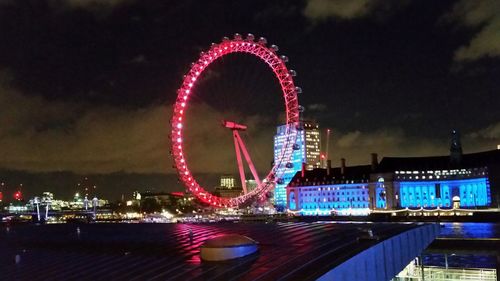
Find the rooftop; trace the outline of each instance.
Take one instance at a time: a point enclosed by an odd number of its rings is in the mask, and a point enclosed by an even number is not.
[[[455,167],[450,163],[450,156],[411,157],[384,157],[377,167],[377,171],[382,172],[389,172],[399,170],[433,170],[457,168],[473,168],[484,167],[494,165],[500,165],[500,150],[492,150],[488,151],[480,152],[477,153],[463,154],[459,165]]]
[[[369,228],[382,240],[401,232],[415,228],[416,224],[361,223],[220,223],[218,224],[103,224],[24,225],[0,228],[0,271],[4,277],[17,280],[73,280],[77,279],[96,280],[234,280],[275,280],[279,278],[286,280],[313,280],[351,256],[373,245],[377,241],[355,239]],[[260,253],[229,262],[204,262],[200,260],[200,247],[204,241],[219,234],[239,234],[247,236],[259,242]],[[15,263],[15,255],[20,255],[19,264]],[[190,229],[193,233],[192,242],[189,233]]]

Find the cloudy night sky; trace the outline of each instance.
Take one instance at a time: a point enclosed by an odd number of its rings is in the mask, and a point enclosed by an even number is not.
[[[500,142],[500,6],[499,0],[448,1],[420,0],[190,1],[78,0],[0,0],[0,166],[7,181],[11,171],[23,171],[27,174],[68,171],[79,175],[94,174],[127,173],[141,176],[162,174],[175,179],[169,152],[169,121],[176,91],[189,67],[210,44],[236,32],[266,37],[269,43],[279,45],[279,53],[290,57],[288,67],[298,72],[295,83],[303,89],[298,101],[305,108],[304,118],[318,120],[322,129],[331,128],[330,156],[335,165],[341,157],[347,158],[348,165],[369,163],[369,153],[376,152],[381,156],[419,156],[448,154],[451,128],[461,131],[464,152],[472,152],[495,149]],[[191,101],[186,126],[188,158],[191,168],[198,173],[219,174],[236,170],[231,135],[220,126],[220,119],[229,118],[249,125],[245,140],[260,171],[265,171],[272,159],[272,135],[284,111],[277,81],[264,63],[248,55],[230,55],[211,65],[198,85]],[[159,183],[156,189],[181,190],[180,185]]]

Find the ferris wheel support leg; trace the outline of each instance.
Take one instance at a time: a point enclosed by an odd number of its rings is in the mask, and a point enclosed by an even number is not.
[[[244,145],[243,141],[239,135],[240,134],[237,134],[239,145],[240,143],[241,149],[246,160],[253,176],[258,186],[262,185],[258,175],[254,165],[251,159],[250,155],[247,150],[245,145]]]
[[[247,194],[246,182],[245,173],[242,160],[239,144],[239,135],[237,131],[235,130],[233,130],[233,137],[235,148],[238,166],[242,187],[244,194]]]

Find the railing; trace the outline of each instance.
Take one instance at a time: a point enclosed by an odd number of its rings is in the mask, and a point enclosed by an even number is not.
[[[465,280],[484,281],[497,281],[496,275],[497,275],[496,269],[482,268],[447,268],[431,266],[424,266],[423,277],[422,276],[422,270],[420,266],[417,266],[412,262],[400,273],[396,277],[391,280],[394,281],[424,281],[461,281]]]

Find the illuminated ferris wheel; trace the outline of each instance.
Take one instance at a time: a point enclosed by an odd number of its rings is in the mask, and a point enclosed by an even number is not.
[[[297,95],[302,90],[294,85],[293,77],[296,73],[286,67],[287,57],[277,55],[278,47],[274,45],[267,47],[267,40],[261,36],[257,41],[253,35],[249,33],[244,39],[240,34],[235,34],[233,39],[224,37],[221,43],[213,44],[209,50],[201,53],[199,58],[192,66],[185,76],[181,86],[178,90],[178,94],[173,110],[173,114],[171,122],[172,128],[170,136],[171,142],[171,151],[175,167],[179,175],[180,181],[185,185],[186,189],[203,202],[207,203],[214,207],[234,207],[263,196],[274,187],[275,181],[279,179],[284,170],[277,167],[289,166],[297,133],[297,128],[299,120],[299,107]],[[229,198],[219,197],[207,191],[197,180],[190,170],[186,156],[184,142],[185,134],[184,130],[186,111],[190,97],[196,89],[196,84],[203,76],[204,71],[215,61],[224,56],[233,53],[245,53],[255,56],[267,64],[273,72],[279,83],[284,100],[284,107],[286,115],[286,124],[285,141],[277,159],[270,170],[264,178],[260,179],[253,164],[249,153],[238,131],[246,131],[246,126],[232,121],[226,120],[221,124],[232,131],[239,173],[241,178],[243,193],[240,197]],[[242,153],[248,165],[257,184],[256,188],[250,191],[246,190],[243,160]]]

